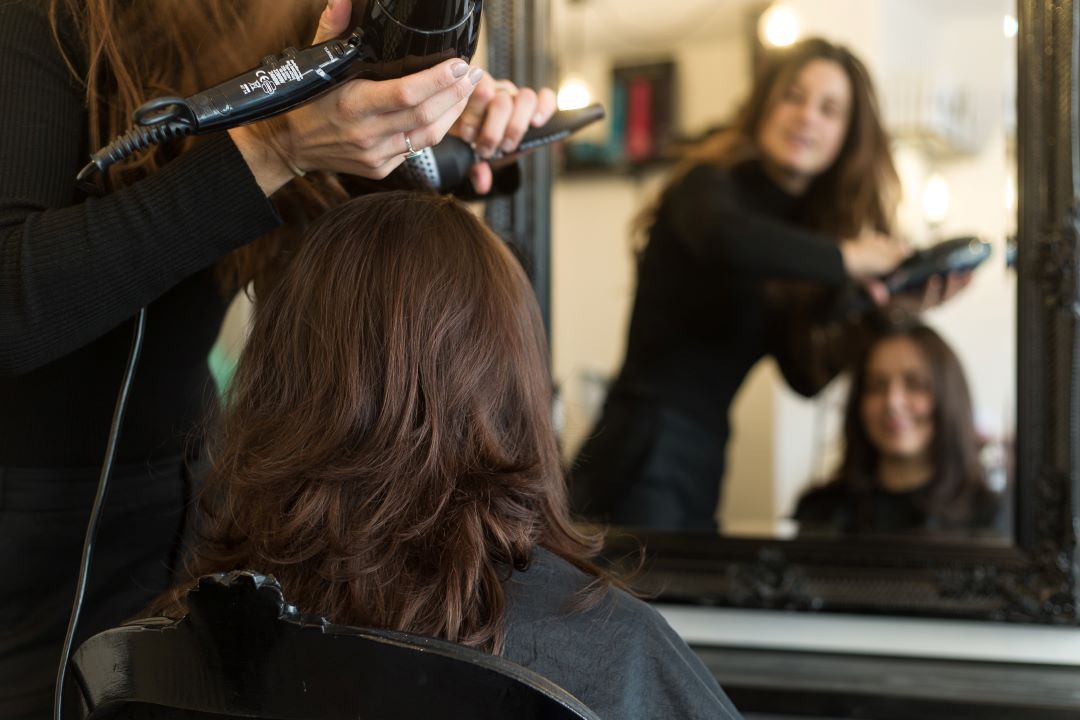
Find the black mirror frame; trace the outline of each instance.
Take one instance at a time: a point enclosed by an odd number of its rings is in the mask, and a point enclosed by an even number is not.
[[[1080,144],[1078,137],[1078,0],[1018,0],[1018,270],[1019,280],[1017,473],[1013,545],[992,546],[961,542],[895,539],[775,541],[667,533],[609,533],[605,557],[617,565],[635,566],[643,544],[647,561],[635,584],[664,601],[751,608],[790,609],[946,617],[1057,624],[1077,624],[1077,550],[1080,431],[1080,258],[1080,208],[1077,203]],[[545,259],[550,248],[544,236],[532,246]],[[546,316],[548,298],[541,296]]]

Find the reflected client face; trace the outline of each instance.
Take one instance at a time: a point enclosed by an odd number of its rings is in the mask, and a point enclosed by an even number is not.
[[[758,143],[766,162],[778,173],[804,185],[828,169],[835,161],[843,145],[850,122],[852,91],[846,71],[835,61],[818,59],[809,62],[798,71],[789,86],[775,89],[779,93],[758,132]]]
[[[868,358],[861,404],[861,416],[868,438],[881,454],[890,458],[907,460],[925,458],[929,453],[934,431],[933,413],[935,404],[932,372],[928,360],[917,344],[909,338],[897,337],[881,341],[872,350]]]

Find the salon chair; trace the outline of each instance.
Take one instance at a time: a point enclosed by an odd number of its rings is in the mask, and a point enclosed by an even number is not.
[[[278,720],[364,720],[378,718],[438,720],[444,718],[539,720],[597,720],[597,716],[567,692],[533,672],[504,659],[453,643],[405,633],[334,625],[319,616],[302,613],[286,602],[276,580],[247,571],[204,576],[187,595],[188,615],[179,621],[153,617],[102,632],[83,643],[71,657],[65,689],[65,720],[88,720],[96,718],[169,719],[264,718]]]

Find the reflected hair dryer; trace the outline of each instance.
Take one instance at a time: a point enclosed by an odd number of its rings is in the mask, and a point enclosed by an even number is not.
[[[961,236],[944,240],[930,247],[918,250],[888,274],[879,278],[891,296],[900,293],[921,291],[933,277],[944,278],[952,273],[973,272],[991,256],[992,245],[976,236]],[[876,309],[876,305],[867,293],[862,292],[856,302],[854,309],[866,312]]]
[[[381,80],[396,78],[428,68],[455,56],[470,62],[478,41],[483,0],[353,0],[351,31],[341,37],[302,49],[286,48],[281,55],[267,57],[255,68],[187,98],[161,97],[146,103],[134,112],[134,128],[91,156],[91,161],[78,175],[80,182],[140,150],[179,137],[222,130],[272,117],[316,98],[338,84],[358,78]]]
[[[892,295],[921,288],[933,277],[943,277],[951,273],[971,272],[981,265],[991,254],[991,245],[975,236],[963,236],[945,240],[931,247],[918,250],[881,280]]]

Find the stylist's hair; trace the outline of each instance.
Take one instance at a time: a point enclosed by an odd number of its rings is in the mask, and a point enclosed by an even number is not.
[[[899,180],[892,160],[888,138],[881,121],[878,103],[871,78],[864,64],[848,49],[819,38],[809,38],[786,48],[769,51],[755,79],[750,97],[741,108],[731,126],[715,134],[689,151],[667,186],[672,187],[694,166],[701,163],[712,163],[731,169],[745,162],[761,158],[757,140],[761,127],[803,67],[815,59],[836,62],[847,76],[852,92],[851,112],[847,134],[834,164],[813,181],[799,204],[802,214],[799,219],[806,227],[827,233],[838,239],[852,237],[867,229],[887,233],[891,230],[899,197]],[[655,219],[656,207],[651,207],[636,220],[635,227],[645,232]]]
[[[316,31],[323,0],[299,0],[256,2],[246,0],[45,0],[56,40],[76,81],[83,88],[89,121],[87,129],[91,152],[95,152],[131,127],[133,112],[147,100],[163,96],[189,96],[251,68],[264,56],[309,43]],[[292,247],[308,221],[349,197],[333,177],[322,173],[308,173],[274,195],[274,203],[287,225],[228,255],[217,267],[223,290],[229,292],[276,271],[276,263],[286,249]],[[145,177],[200,139],[189,136],[158,147],[152,152],[139,153],[108,168],[107,175],[110,186],[117,189]],[[283,154],[284,150],[275,137],[275,120],[252,126],[269,148]],[[81,48],[67,47],[59,31],[61,15],[71,20],[79,31]]]
[[[227,397],[220,428],[212,433],[211,467],[202,499],[204,516],[189,568],[191,576],[246,567],[274,575],[295,603],[339,623],[391,628],[443,638],[498,653],[503,645],[504,582],[512,570],[525,568],[536,545],[547,548],[587,572],[602,576],[588,561],[598,546],[571,525],[551,416],[552,395],[544,329],[531,286],[511,252],[473,214],[452,198],[396,191],[362,197],[331,210],[312,227],[299,252],[270,293],[257,299],[252,330]],[[183,591],[177,589],[155,609],[175,615]],[[605,580],[597,579],[595,598],[603,592]]]
[[[924,355],[930,367],[934,403],[933,418],[934,434],[930,450],[934,472],[924,498],[926,517],[943,529],[963,529],[972,519],[973,505],[979,493],[986,491],[985,478],[978,454],[978,438],[975,430],[970,392],[960,361],[946,342],[932,328],[916,323],[895,323],[884,330],[867,349],[854,369],[844,422],[845,451],[842,463],[833,481],[844,485],[850,495],[856,498],[869,498],[880,454],[867,436],[859,408],[866,389],[868,360],[875,347],[887,339],[905,338],[913,342]]]

